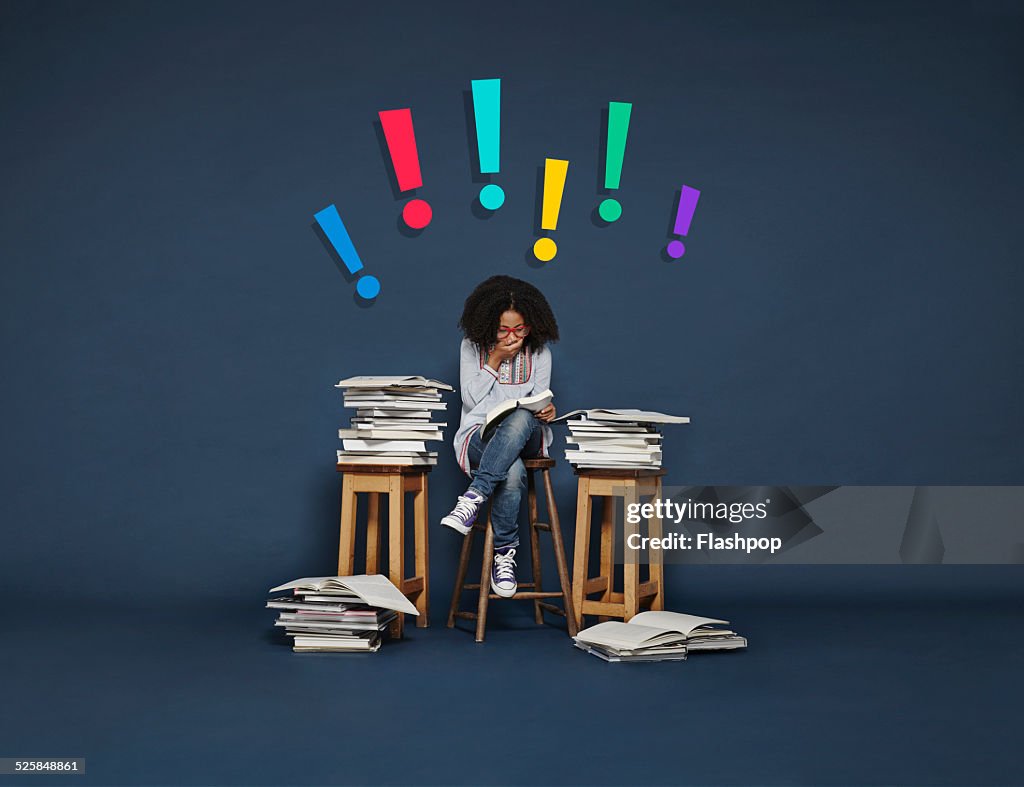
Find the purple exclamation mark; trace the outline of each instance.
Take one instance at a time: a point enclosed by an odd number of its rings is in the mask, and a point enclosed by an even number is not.
[[[693,216],[700,194],[699,190],[683,185],[681,188],[678,206],[673,230],[674,234],[684,236],[688,234]],[[680,259],[685,253],[685,247],[681,240],[675,239],[668,243],[666,251],[669,256],[674,259]]]

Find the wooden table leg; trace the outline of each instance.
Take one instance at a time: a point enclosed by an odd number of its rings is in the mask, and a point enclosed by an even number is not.
[[[381,540],[380,533],[379,493],[367,492],[368,502],[366,548],[366,574],[379,574]]]
[[[390,581],[399,589],[403,588],[405,578],[404,531],[404,505],[403,480],[400,474],[390,475],[389,492],[389,519],[388,523],[389,539],[389,555]],[[391,632],[393,637],[400,638],[404,635],[404,614],[399,612],[397,618],[391,625]]]
[[[639,554],[629,549],[629,536],[638,532],[638,524],[630,524],[627,512],[638,502],[638,489],[636,480],[629,480],[624,482],[625,491],[624,496],[624,562],[623,570],[624,582],[624,611],[623,622],[627,622],[638,613],[639,567]]]
[[[649,574],[651,581],[657,584],[657,592],[651,601],[650,610],[663,610],[665,597],[664,582],[664,550],[658,549],[656,550],[648,550],[649,566]],[[663,534],[663,523],[660,517],[653,515],[648,521],[648,535],[652,538],[661,538]],[[653,494],[655,499],[660,499],[662,494],[662,480],[660,476],[655,479]]]
[[[421,628],[429,626],[429,555],[428,532],[429,525],[428,502],[428,486],[425,472],[421,478],[419,491],[414,494],[415,568],[416,576],[422,578],[422,588],[417,597],[415,604],[419,614],[416,621],[416,626]]]
[[[356,522],[356,494],[354,490],[354,482],[350,474],[344,473],[342,482],[338,568],[338,576],[348,576],[353,574],[354,567]]]
[[[607,585],[601,596],[601,601],[611,601],[615,575],[614,550],[614,512],[617,499],[613,496],[603,496],[602,501],[602,515],[600,535],[600,576],[606,578]],[[598,616],[599,623],[612,619],[607,616]]]
[[[576,619],[577,630],[583,627],[583,611],[584,591],[588,577],[591,505],[590,490],[590,479],[581,475],[578,480],[578,490],[576,514],[576,526],[574,550],[572,591],[573,609]]]

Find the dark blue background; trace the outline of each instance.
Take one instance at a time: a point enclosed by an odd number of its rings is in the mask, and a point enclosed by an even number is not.
[[[622,3],[481,5],[477,3],[4,3],[0,12],[0,110],[3,371],[2,576],[7,596],[68,611],[75,601],[185,608],[233,602],[258,608],[267,587],[298,576],[334,572],[337,543],[336,429],[348,419],[332,383],[353,374],[421,374],[457,383],[458,313],[477,281],[497,271],[523,277],[544,289],[561,321],[553,381],[559,407],[626,406],[688,414],[694,423],[666,431],[668,483],[1002,484],[1024,482],[1020,239],[1022,25],[1020,4]],[[1019,569],[768,568],[678,570],[669,575],[670,606],[753,623],[742,599],[918,599],[1020,593]],[[400,234],[390,172],[374,127],[377,110],[412,106],[432,224],[417,238]],[[472,78],[503,78],[501,173],[507,204],[490,219],[478,219],[464,95]],[[602,172],[601,114],[610,99],[634,102],[621,188],[622,220],[600,229],[591,220]],[[311,225],[314,211],[336,202],[382,295],[366,309]],[[546,156],[571,160],[553,263],[531,266],[538,167]],[[681,183],[703,191],[682,261],[667,264],[661,255]],[[432,544],[435,624],[447,599],[458,543],[435,529]],[[432,518],[438,519],[464,484],[447,443],[431,479]],[[757,771],[745,776],[702,772],[703,780],[827,780],[821,772]],[[574,480],[564,463],[556,476],[563,521],[573,509]],[[989,772],[970,766],[971,780],[1008,779],[991,758]],[[672,779],[667,759],[646,779]],[[450,396],[449,437],[458,421],[457,399]],[[412,653],[395,667],[417,670]]]

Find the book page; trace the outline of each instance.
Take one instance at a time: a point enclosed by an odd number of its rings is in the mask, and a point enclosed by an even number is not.
[[[338,578],[343,585],[371,605],[415,615],[419,614],[417,610],[401,591],[384,576],[379,574],[373,575],[360,575]]]
[[[302,578],[271,588],[269,592],[274,592],[292,589],[302,589],[317,590],[321,589],[323,582],[332,577],[307,577]]]
[[[609,647],[625,650],[630,650],[644,647],[665,638],[666,634],[675,633],[664,629],[614,621],[606,621],[579,632],[575,638],[584,643]]]
[[[660,629],[680,632],[687,635],[700,626],[712,624],[728,624],[728,621],[696,616],[687,614],[667,611],[647,611],[635,615],[627,625],[640,625],[644,627],[656,627]]]

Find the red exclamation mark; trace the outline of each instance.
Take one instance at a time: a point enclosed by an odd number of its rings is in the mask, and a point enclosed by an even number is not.
[[[379,116],[399,188],[401,192],[419,188],[423,185],[410,107],[396,110],[379,111]],[[432,220],[432,209],[426,201],[417,198],[410,201],[403,207],[402,216],[407,226],[413,229],[424,229]]]

